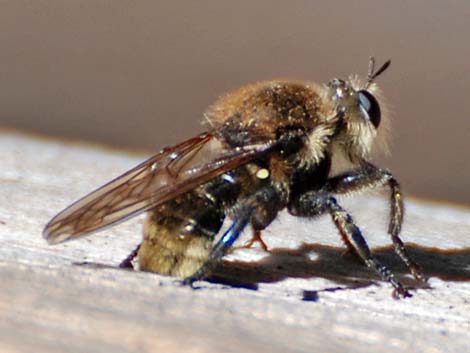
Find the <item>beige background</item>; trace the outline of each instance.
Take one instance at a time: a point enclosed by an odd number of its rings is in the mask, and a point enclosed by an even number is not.
[[[393,119],[393,156],[378,162],[394,171],[408,192],[415,195],[470,203],[469,127],[470,109],[470,78],[469,1],[416,0],[412,2],[370,1],[335,2],[297,1],[166,1],[38,1],[0,0],[0,125],[19,128],[53,135],[99,141],[116,146],[146,148],[152,151],[200,132],[199,121],[204,108],[223,92],[252,81],[274,78],[300,78],[324,82],[335,76],[366,72],[368,57],[374,54],[380,62],[391,57],[393,67],[378,80],[391,104]]]

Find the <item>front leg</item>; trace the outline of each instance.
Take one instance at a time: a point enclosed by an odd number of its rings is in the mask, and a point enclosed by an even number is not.
[[[379,262],[372,254],[360,230],[354,223],[352,218],[337,202],[332,196],[325,192],[310,191],[301,195],[289,205],[289,212],[295,216],[308,217],[313,217],[328,212],[331,216],[343,239],[347,245],[355,250],[355,251],[368,267],[373,269],[386,281],[390,283],[394,288],[394,296],[398,297],[411,297],[411,295],[395,277],[395,275],[384,265]]]
[[[404,209],[403,199],[399,184],[390,172],[379,168],[367,162],[363,162],[363,168],[328,179],[325,188],[329,193],[336,194],[343,194],[366,189],[373,189],[380,186],[388,185],[391,191],[390,198],[390,219],[388,231],[394,246],[395,251],[406,265],[412,275],[417,279],[422,281],[426,280],[419,267],[410,257],[399,235],[403,223]]]

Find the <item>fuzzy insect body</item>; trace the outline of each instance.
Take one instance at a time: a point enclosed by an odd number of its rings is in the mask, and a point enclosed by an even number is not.
[[[355,251],[364,262],[392,284],[396,296],[411,296],[390,271],[376,260],[351,216],[337,202],[334,195],[387,185],[391,191],[391,212],[389,232],[396,251],[416,278],[423,279],[418,267],[409,257],[399,235],[403,218],[403,203],[399,185],[390,173],[368,162],[373,148],[385,146],[388,124],[381,103],[381,95],[373,80],[387,68],[389,61],[375,72],[372,58],[368,75],[365,81],[353,76],[347,80],[333,79],[325,87],[311,83],[284,81],[271,81],[245,86],[220,98],[204,114],[208,127],[208,131],[183,143],[163,149],[160,153],[73,204],[53,218],[45,228],[44,235],[49,242],[55,243],[85,235],[145,211],[149,211],[144,229],[144,240],[122,264],[127,267],[137,255],[140,269],[179,277],[189,284],[206,277],[247,227],[253,230],[254,240],[262,242],[261,233],[276,217],[279,211],[286,209],[293,215],[301,217],[314,217],[326,213],[330,214],[343,240],[350,250]],[[335,176],[331,168],[340,160],[347,161],[349,170]],[[227,218],[232,222],[229,228],[220,236],[222,225]]]

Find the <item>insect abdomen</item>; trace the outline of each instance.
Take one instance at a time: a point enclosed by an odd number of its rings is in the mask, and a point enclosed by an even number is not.
[[[224,214],[208,200],[201,197],[193,192],[185,194],[158,207],[149,213],[144,229],[144,240],[138,252],[139,269],[182,277],[188,276],[197,270],[208,258],[212,245],[213,238],[223,224]]]
[[[144,229],[144,240],[138,252],[139,264],[139,269],[181,277],[186,277],[197,271],[208,258],[213,245],[214,238],[219,231],[224,221],[226,209],[235,203],[240,191],[240,186],[230,174],[226,174],[190,192],[184,194],[160,206],[149,212]]]

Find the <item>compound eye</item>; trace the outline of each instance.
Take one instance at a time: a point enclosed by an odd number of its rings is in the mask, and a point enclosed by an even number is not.
[[[381,112],[380,107],[375,97],[370,93],[366,90],[359,90],[358,93],[359,105],[364,114],[371,122],[377,129],[381,120]]]

